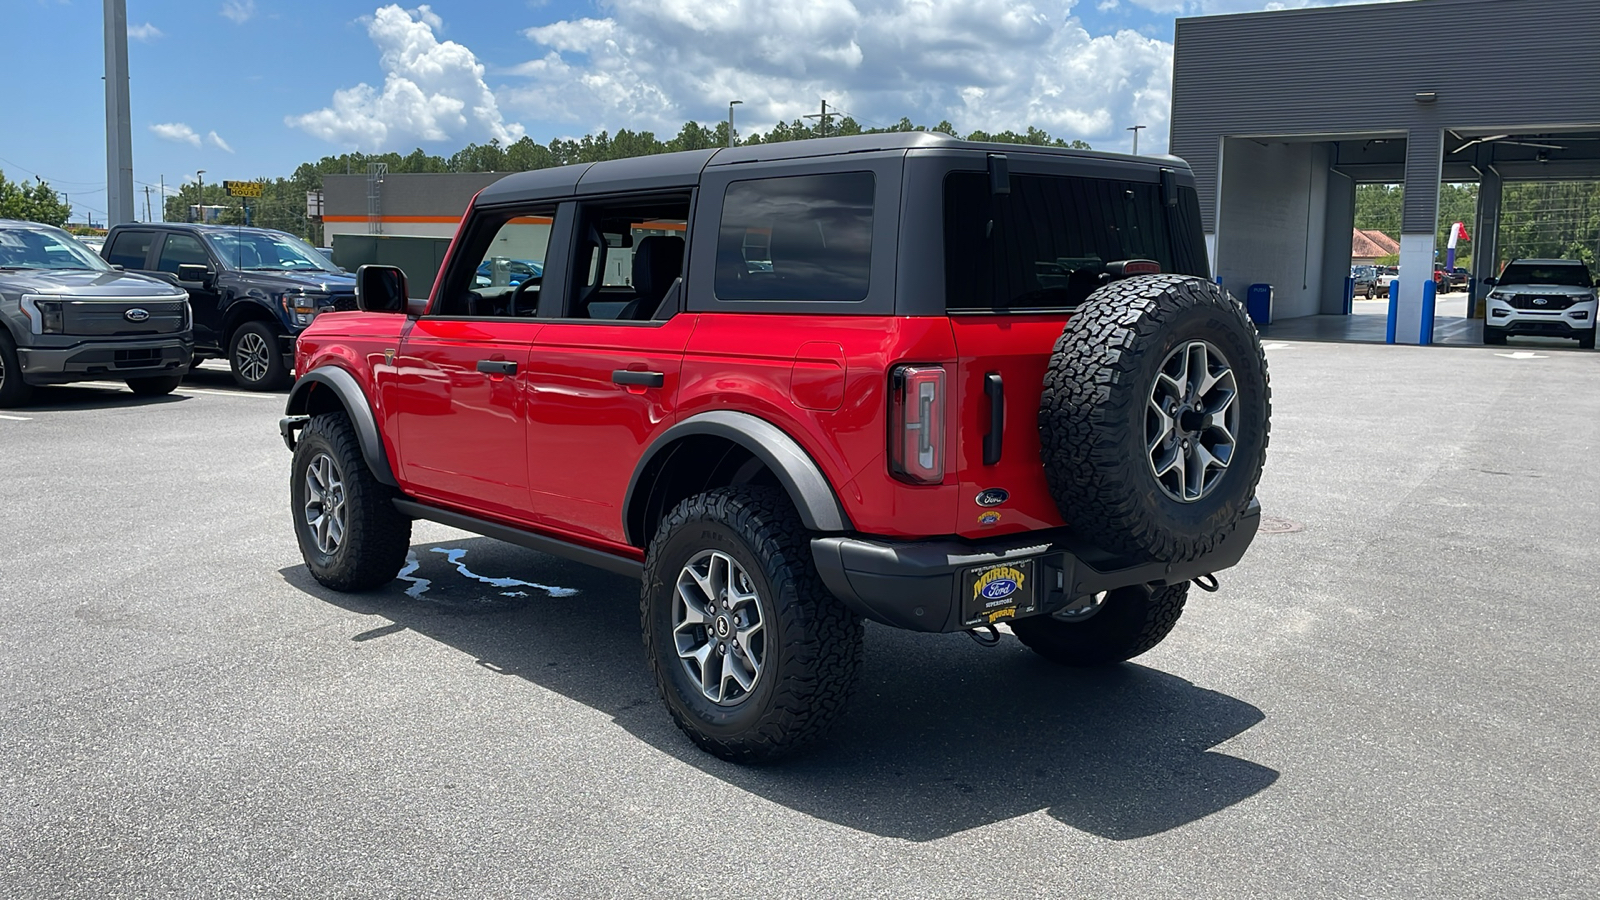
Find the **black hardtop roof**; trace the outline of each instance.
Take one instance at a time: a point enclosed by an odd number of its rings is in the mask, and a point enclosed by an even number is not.
[[[1187,169],[1187,163],[1174,157],[1138,157],[1124,154],[1034,145],[964,141],[939,132],[894,132],[678,152],[535,170],[507,175],[479,193],[477,203],[487,205],[566,196],[640,190],[683,188],[697,185],[702,172],[710,166],[820,158],[877,152],[904,153],[920,150],[969,151],[1015,155],[1040,155]]]

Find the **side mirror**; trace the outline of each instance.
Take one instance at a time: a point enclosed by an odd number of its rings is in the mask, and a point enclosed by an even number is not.
[[[1498,278],[1494,277],[1487,277],[1483,279],[1483,283],[1487,286],[1492,287],[1498,285]]]
[[[177,277],[179,281],[194,282],[208,285],[212,274],[206,266],[197,264],[180,264],[177,268]]]
[[[408,297],[405,274],[398,267],[378,265],[362,265],[357,269],[355,290],[357,309],[369,312],[406,313]]]

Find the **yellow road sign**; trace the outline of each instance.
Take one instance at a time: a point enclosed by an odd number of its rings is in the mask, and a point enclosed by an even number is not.
[[[254,198],[259,198],[263,196],[263,186],[261,182],[241,181],[224,181],[223,183],[228,195],[235,197]]]

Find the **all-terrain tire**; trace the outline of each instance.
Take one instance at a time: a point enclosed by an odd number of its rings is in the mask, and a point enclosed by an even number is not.
[[[280,390],[290,384],[292,376],[279,348],[279,337],[269,324],[259,321],[249,321],[237,328],[229,340],[228,355],[230,369],[237,384],[247,390],[260,391]]]
[[[1170,586],[1133,586],[1110,591],[1097,612],[1083,621],[1073,622],[1048,615],[1023,618],[1010,622],[1009,627],[1022,643],[1048,660],[1062,665],[1078,667],[1111,665],[1133,658],[1155,647],[1172,631],[1182,613],[1189,585],[1185,582]]]
[[[159,376],[126,379],[127,386],[137,395],[144,396],[160,396],[169,394],[183,382],[184,374]]]
[[[1270,421],[1270,390],[1266,362],[1256,330],[1240,304],[1219,286],[1199,278],[1156,274],[1117,281],[1097,289],[1069,320],[1056,344],[1045,377],[1038,422],[1042,456],[1050,490],[1063,518],[1082,536],[1108,550],[1168,562],[1190,561],[1213,551],[1232,534],[1254,496],[1265,460]],[[1202,496],[1185,502],[1169,495],[1158,480],[1146,440],[1148,405],[1162,366],[1177,349],[1199,341],[1214,347],[1232,368],[1236,389],[1233,402],[1239,405],[1231,459]]]
[[[736,486],[717,489],[685,499],[666,515],[647,551],[641,597],[641,622],[647,658],[662,697],[676,725],[703,750],[733,762],[757,762],[787,755],[822,737],[844,709],[858,677],[862,658],[863,624],[826,590],[815,568],[807,533],[787,495],[776,487]],[[680,573],[709,550],[726,555],[742,568],[754,589],[763,627],[761,669],[746,693],[722,705],[708,697],[679,654],[674,628]]]
[[[410,544],[411,520],[394,509],[395,490],[374,478],[365,461],[353,426],[343,411],[314,415],[302,431],[295,448],[291,470],[290,495],[294,529],[307,569],[320,584],[344,592],[370,590],[390,582],[404,565]],[[325,548],[318,543],[318,529],[312,524],[308,500],[313,499],[313,487],[309,477],[311,468],[325,459],[331,466],[333,480],[323,479],[324,491],[336,484],[339,492],[316,507],[332,514],[342,513],[342,526],[337,545]]]
[[[23,381],[20,363],[14,342],[4,325],[0,325],[0,408],[12,408],[26,405],[32,397],[32,387]]]

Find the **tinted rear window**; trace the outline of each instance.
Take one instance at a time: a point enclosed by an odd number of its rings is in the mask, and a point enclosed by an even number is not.
[[[1505,285],[1548,285],[1578,287],[1590,287],[1594,283],[1585,265],[1544,265],[1514,264],[1507,267],[1499,279],[1499,283]]]
[[[720,300],[859,301],[868,296],[875,179],[868,171],[752,180],[730,184],[725,195],[719,232],[714,290]]]
[[[105,255],[108,261],[114,265],[120,265],[128,269],[145,269],[148,251],[156,235],[152,232],[131,232],[125,231],[117,234]]]
[[[1207,270],[1197,196],[1192,188],[1180,188],[1177,209],[1165,208],[1160,184],[1066,176],[1010,175],[1010,195],[992,196],[986,172],[955,172],[945,182],[946,299],[949,310],[1047,310],[1077,307],[1103,282],[1108,262],[1149,259],[1158,263],[1162,272],[1206,276]]]

